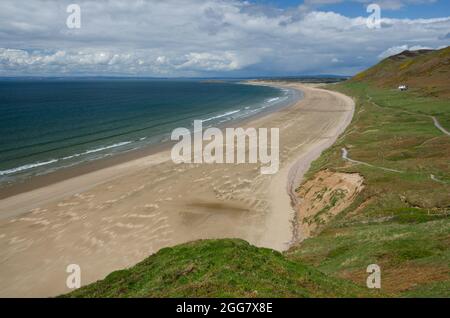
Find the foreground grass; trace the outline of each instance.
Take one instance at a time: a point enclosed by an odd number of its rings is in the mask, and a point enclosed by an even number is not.
[[[354,97],[357,105],[354,120],[344,135],[313,164],[308,176],[322,169],[343,172],[358,172],[365,177],[365,187],[352,205],[336,217],[317,237],[309,239],[287,253],[291,259],[309,264],[328,274],[349,279],[363,286],[367,275],[365,271],[368,264],[376,263],[382,267],[382,292],[398,296],[430,297],[449,297],[450,265],[450,138],[437,129],[429,116],[435,116],[445,128],[450,129],[450,104],[448,100],[431,97],[422,97],[413,92],[406,92],[376,88],[365,83],[348,82],[329,87]],[[350,164],[342,159],[340,150],[344,147],[348,149],[350,158],[368,163],[377,167],[355,164]],[[395,169],[403,172],[390,172],[376,167]],[[431,179],[432,174],[438,181]]]
[[[366,268],[368,264],[378,264],[382,272],[382,291],[388,294],[398,296],[423,296],[450,297],[450,291],[448,287],[450,282],[449,270],[450,258],[450,223],[448,219],[434,221],[425,221],[417,223],[405,223],[398,221],[384,222],[380,224],[362,224],[343,227],[330,227],[315,238],[307,240],[299,246],[290,250],[288,254],[291,260],[307,263],[325,273],[351,280],[361,286],[365,286],[367,277]]]
[[[361,297],[374,295],[365,288],[361,288],[351,282],[342,279],[331,277],[309,266],[304,265],[300,262],[293,262],[274,250],[254,247],[244,241],[235,239],[225,239],[221,240],[203,240],[163,249],[131,268],[111,273],[103,280],[81,288],[64,297]]]

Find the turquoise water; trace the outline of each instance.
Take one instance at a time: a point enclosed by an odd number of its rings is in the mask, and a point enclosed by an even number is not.
[[[235,82],[206,82],[191,80],[110,79],[50,79],[36,80],[13,79],[0,81],[0,183],[9,183],[21,178],[42,174],[62,168],[167,141],[173,129],[179,127],[192,128],[193,120],[203,120],[203,127],[224,125],[228,122],[238,120],[290,103],[294,99],[299,97],[297,92],[269,87],[239,84]]]

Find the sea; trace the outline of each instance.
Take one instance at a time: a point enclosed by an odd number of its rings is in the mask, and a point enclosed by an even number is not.
[[[172,130],[179,127],[193,129],[193,120],[202,120],[203,127],[222,126],[289,105],[297,99],[301,98],[301,93],[295,90],[265,86],[251,85],[234,80],[163,79],[93,78],[16,78],[0,80],[0,185],[8,184],[34,176],[46,174],[61,169],[135,150],[160,144],[169,141]]]

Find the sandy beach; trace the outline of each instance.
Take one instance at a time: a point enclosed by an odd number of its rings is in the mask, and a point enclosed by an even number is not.
[[[70,291],[66,286],[66,267],[70,264],[80,264],[82,285],[103,278],[112,271],[129,267],[162,248],[197,239],[231,237],[244,239],[255,245],[283,251],[302,234],[292,230],[295,199],[293,192],[311,163],[323,150],[332,145],[353,118],[354,105],[352,98],[309,85],[289,83],[265,83],[298,89],[304,92],[304,98],[293,105],[244,123],[243,127],[278,127],[280,131],[280,170],[275,175],[261,175],[259,164],[174,164],[170,157],[170,151],[166,150],[57,182],[0,200],[0,297],[14,297],[53,296]]]

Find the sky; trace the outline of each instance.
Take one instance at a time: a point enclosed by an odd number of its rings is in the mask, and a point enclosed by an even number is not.
[[[444,0],[245,0],[62,0],[30,0],[26,1],[0,0],[0,76],[132,76],[155,77],[233,77],[288,76],[330,74],[351,76],[389,56],[407,49],[438,49],[450,45],[450,0]],[[77,4],[80,9],[80,28],[71,28],[72,12],[66,12],[69,4]],[[373,11],[368,12],[367,7],[374,2],[380,7],[380,24],[374,24]]]

